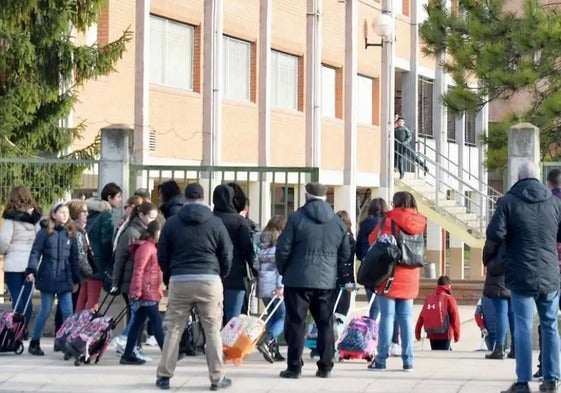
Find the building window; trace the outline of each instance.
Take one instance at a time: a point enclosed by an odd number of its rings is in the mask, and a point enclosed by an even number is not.
[[[193,44],[194,28],[190,25],[151,15],[150,18],[150,82],[156,84],[183,89],[193,89]]]
[[[448,109],[447,110],[447,136],[448,142],[456,143],[456,117],[452,110]],[[450,93],[451,89],[452,88],[448,88],[448,92]]]
[[[295,209],[295,188],[291,186],[287,187],[279,186],[274,186],[273,191],[273,214],[282,215],[287,218]]]
[[[373,124],[373,79],[369,77],[358,75],[357,80],[357,122],[362,123],[369,124]]]
[[[271,71],[270,75],[271,89],[271,105],[275,107],[279,107],[298,110],[298,72],[299,66],[298,57],[281,52],[273,50],[271,52]]]
[[[336,79],[337,73],[336,69],[328,66],[322,65],[322,69],[321,73],[322,81],[321,91],[322,101],[322,116],[334,118],[336,117]]]
[[[251,45],[249,42],[236,39],[228,36],[224,36],[223,46],[224,60],[223,58],[224,92],[224,97],[239,100],[250,101],[250,80],[251,76],[250,67]]]
[[[476,146],[476,119],[477,113],[474,112],[470,113],[465,113],[465,145]]]
[[[418,82],[419,86],[418,93],[418,111],[419,115],[418,120],[418,131],[419,135],[427,137],[433,137],[432,107],[433,97],[433,81],[429,79],[420,77]]]

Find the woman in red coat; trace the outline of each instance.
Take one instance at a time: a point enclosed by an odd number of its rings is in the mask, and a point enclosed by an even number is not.
[[[158,263],[156,246],[160,232],[160,224],[156,221],[152,221],[147,227],[140,240],[132,243],[129,247],[134,263],[129,292],[129,298],[131,302],[131,308],[136,309],[136,314],[128,335],[125,350],[120,360],[120,364],[132,364],[137,365],[145,363],[145,360],[138,358],[133,351],[139,335],[147,318],[152,323],[155,339],[162,350],[164,339],[162,320],[159,311],[159,302],[163,295],[161,287],[162,283],[162,273]]]
[[[374,290],[379,298],[379,303],[381,315],[379,331],[377,356],[368,367],[374,370],[385,370],[393,329],[394,318],[398,320],[400,328],[400,334],[402,345],[402,351],[403,369],[410,372],[413,368],[413,344],[414,340],[413,301],[418,295],[420,278],[420,268],[414,268],[397,265],[395,269],[393,282],[386,292],[387,280]],[[392,220],[398,229],[409,235],[415,235],[424,233],[427,221],[425,217],[418,213],[415,198],[409,192],[396,192],[393,197],[393,209],[387,213],[381,229],[379,223],[369,235],[369,244],[373,244],[380,234],[391,234]]]

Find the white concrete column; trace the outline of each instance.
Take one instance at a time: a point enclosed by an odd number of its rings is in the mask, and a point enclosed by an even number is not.
[[[204,2],[204,40],[203,65],[204,69],[203,90],[203,165],[218,165],[221,161],[222,107],[223,83],[223,0],[208,0]]]
[[[440,226],[436,225],[430,221],[427,224],[427,232],[426,257],[426,261],[430,263],[430,262],[435,263],[437,277],[442,274],[442,267],[443,263],[442,256],[442,232]]]
[[[450,269],[448,273],[449,277],[456,280],[464,279],[465,258],[464,257],[464,243],[450,236],[449,242],[450,246]]]
[[[442,165],[441,155],[446,154],[445,150],[447,142],[447,118],[446,109],[442,101],[442,96],[447,92],[446,75],[443,69],[440,65],[442,60],[442,55],[437,56],[436,63],[435,78],[433,88],[433,98],[432,102],[433,108],[432,112],[433,118],[433,135],[435,142],[437,154],[436,155],[436,163],[438,164],[435,169],[436,183],[436,204],[439,204],[440,193],[446,191],[441,187],[441,183],[439,180],[443,178],[444,175],[440,169],[440,165]]]
[[[405,118],[406,124],[413,134],[416,142],[418,135],[417,127],[418,119],[418,66],[420,49],[419,38],[419,33],[420,15],[422,11],[420,8],[422,6],[420,1],[411,2],[411,13],[410,17],[411,21],[409,38],[410,42],[409,65],[409,71],[403,73],[402,84],[402,111],[401,115]]]
[[[455,118],[455,135],[456,141],[458,145],[458,163],[463,163],[465,159],[465,152],[466,148],[465,143],[465,113],[462,112],[461,114],[457,114]],[[463,184],[460,181],[457,193],[461,195],[457,197],[457,201],[463,200],[464,190]],[[460,179],[464,180],[464,169],[463,165],[458,165],[458,171],[457,175]]]
[[[357,42],[358,4],[357,0],[347,0],[345,7],[345,54],[344,81],[345,85],[344,94],[344,115],[345,149],[344,191],[342,191],[345,206],[344,210],[347,210],[355,228],[357,216],[356,210],[356,192],[357,126],[356,112],[357,94]],[[336,194],[335,203],[338,204],[338,197]]]
[[[134,29],[135,41],[135,75],[134,98],[134,154],[135,162],[142,164],[149,155],[149,81],[150,50],[149,48],[150,42],[150,18],[150,0],[139,0],[135,2],[135,25]]]
[[[122,124],[115,124],[101,129],[101,150],[99,166],[98,189],[99,196],[104,185],[110,182],[114,182],[120,186],[122,190],[123,197],[127,199],[130,194],[129,185],[130,180],[129,165],[132,155],[130,142],[133,137],[133,130]]]
[[[272,0],[260,0],[260,7],[259,44],[259,63],[258,67],[259,71],[258,98],[259,159],[259,166],[269,166],[270,162],[270,100],[269,75],[271,51],[271,18]]]
[[[307,0],[307,37],[305,85],[306,85],[305,109],[306,129],[306,166],[320,167],[321,163],[321,56],[321,39],[322,33],[321,24],[322,0]]]
[[[484,105],[478,113],[476,117],[475,129],[476,133],[476,140],[478,151],[478,175],[479,183],[478,188],[480,192],[480,200],[479,204],[480,208],[478,213],[482,219],[481,231],[485,229],[489,212],[488,202],[486,196],[488,192],[486,185],[488,182],[488,172],[485,164],[486,152],[486,145],[482,142],[482,138],[485,134],[488,128],[488,115],[489,117],[488,105]]]
[[[338,186],[334,187],[334,211],[345,210],[349,213],[352,223],[352,228],[356,228],[356,187],[351,187],[346,185],[344,186]]]
[[[267,174],[263,174],[262,181],[251,182],[249,188],[249,193],[248,197],[250,201],[249,217],[260,224],[261,228],[265,226],[272,215],[272,197],[270,176]]]
[[[540,143],[539,128],[529,123],[524,123],[515,125],[509,129],[508,140],[508,175],[509,173],[507,189],[510,189],[513,184],[517,182],[518,168],[521,163],[526,160],[530,160],[539,165],[540,159]]]

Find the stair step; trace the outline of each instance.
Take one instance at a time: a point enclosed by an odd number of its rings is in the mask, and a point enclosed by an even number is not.
[[[449,213],[454,214],[462,214],[466,213],[466,208],[463,206],[456,205],[454,202],[454,205],[444,205],[440,204],[444,209],[446,211]]]

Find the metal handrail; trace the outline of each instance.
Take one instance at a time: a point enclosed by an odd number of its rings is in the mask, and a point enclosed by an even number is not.
[[[417,150],[415,151],[420,152],[422,147],[425,151],[428,150],[434,153],[440,160],[452,165],[462,174],[467,174],[470,178],[474,178],[478,183],[481,187],[487,190],[487,195],[491,195],[499,197],[503,196],[502,193],[480,179],[478,178],[472,173],[459,165],[459,163],[453,161],[443,154],[437,151],[437,150],[426,143],[426,140],[416,140]],[[427,155],[423,153],[418,153],[425,156]]]
[[[406,151],[404,155],[396,149],[396,155],[402,157],[406,163],[415,165],[416,169],[415,173],[417,178],[421,178],[420,172],[424,172],[425,181],[435,189],[435,199],[429,201],[433,202],[437,211],[450,217],[457,222],[476,230],[483,236],[486,227],[490,218],[494,212],[497,200],[501,195],[497,190],[497,195],[489,195],[484,193],[457,175],[434,160],[421,153],[417,153],[406,146]],[[477,227],[474,228],[456,216],[448,212],[444,206],[440,203],[441,198],[440,194],[446,190],[455,190],[461,188],[465,191],[473,192],[475,196],[469,196],[462,193],[457,193],[455,198],[457,206],[466,207],[466,213],[471,213],[474,207],[480,212],[476,216]],[[429,170],[419,169],[416,160],[422,161],[424,166]],[[465,203],[467,200],[471,206],[469,210]],[[426,176],[433,180],[432,182],[426,181]],[[451,182],[456,182],[460,187],[457,187]],[[426,166],[429,164],[432,168]]]

